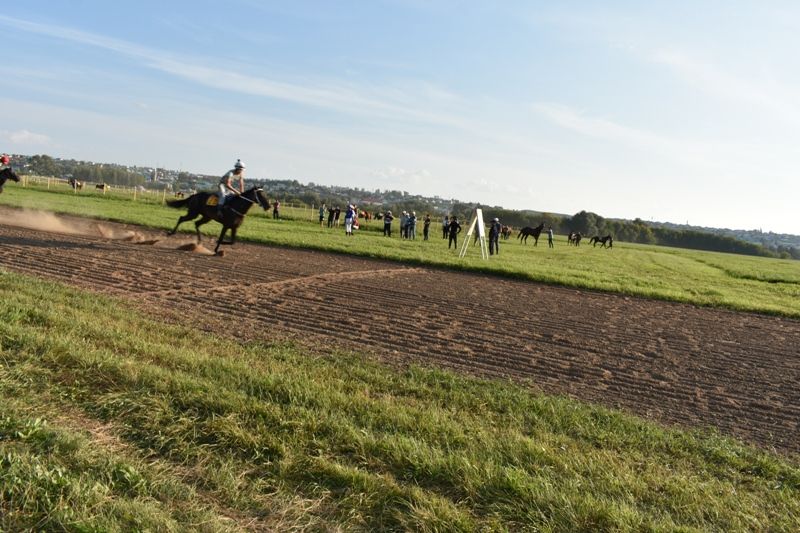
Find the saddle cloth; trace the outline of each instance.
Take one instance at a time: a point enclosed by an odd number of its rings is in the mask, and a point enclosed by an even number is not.
[[[217,206],[219,201],[218,195],[214,194],[209,196],[206,202],[207,207],[208,206]]]

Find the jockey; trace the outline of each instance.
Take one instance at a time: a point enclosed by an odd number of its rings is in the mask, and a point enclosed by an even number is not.
[[[219,182],[219,189],[218,212],[222,216],[223,206],[228,195],[237,195],[244,192],[244,179],[245,165],[238,158],[233,169],[232,169],[222,176]],[[232,180],[238,176],[239,186],[238,191],[232,184]]]

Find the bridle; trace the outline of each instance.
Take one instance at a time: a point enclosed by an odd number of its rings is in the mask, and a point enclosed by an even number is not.
[[[257,204],[261,206],[264,210],[268,209],[268,206],[265,206],[262,200],[260,195],[258,193],[264,189],[260,188],[254,188],[252,190],[256,196],[256,200],[252,200],[244,195],[244,193],[237,195],[237,197],[245,200],[253,204]],[[241,216],[246,216],[246,213],[241,213],[229,207],[230,210],[236,213]]]

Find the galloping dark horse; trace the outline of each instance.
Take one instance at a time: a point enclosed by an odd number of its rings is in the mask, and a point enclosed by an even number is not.
[[[593,248],[596,244],[601,243],[602,247],[606,247],[611,248],[613,247],[613,240],[610,234],[603,237],[594,236],[590,239],[589,243],[593,245]]]
[[[261,188],[253,187],[238,195],[231,196],[226,199],[222,215],[219,214],[216,203],[208,206],[208,202],[211,197],[217,198],[217,193],[202,191],[180,200],[171,200],[166,203],[171,207],[177,208],[188,207],[189,211],[186,215],[179,218],[174,229],[168,234],[173,235],[181,223],[192,220],[199,216],[203,217],[195,223],[198,244],[201,240],[199,227],[213,220],[221,223],[223,227],[213,252],[218,253],[219,247],[223,244],[234,244],[238,227],[242,224],[247,212],[253,204],[258,204],[266,211],[270,206],[269,201],[264,194]],[[229,228],[231,232],[231,240],[227,242],[222,241]]]
[[[520,231],[517,238],[522,240],[527,245],[527,238],[531,235],[534,239],[534,246],[538,246],[538,239],[544,227],[543,221],[540,225],[535,228],[527,227],[523,227]]]
[[[6,181],[10,179],[18,183],[20,179],[10,166],[0,171],[0,193],[4,192],[3,191],[3,187]]]

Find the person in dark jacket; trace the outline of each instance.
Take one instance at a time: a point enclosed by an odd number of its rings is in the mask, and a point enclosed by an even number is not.
[[[502,227],[500,223],[498,218],[493,218],[489,231],[489,254],[494,255],[495,253],[499,254],[499,238],[501,231]]]
[[[430,214],[426,214],[426,215],[423,222],[423,236],[426,242],[429,238],[429,233],[431,222],[431,218]]]
[[[391,237],[391,223],[394,218],[391,211],[387,211],[384,215],[383,219],[384,225],[384,230],[383,232],[384,236]]]
[[[448,226],[449,236],[448,249],[452,246],[457,249],[457,236],[460,232],[462,228],[458,221],[456,216],[451,216]]]

